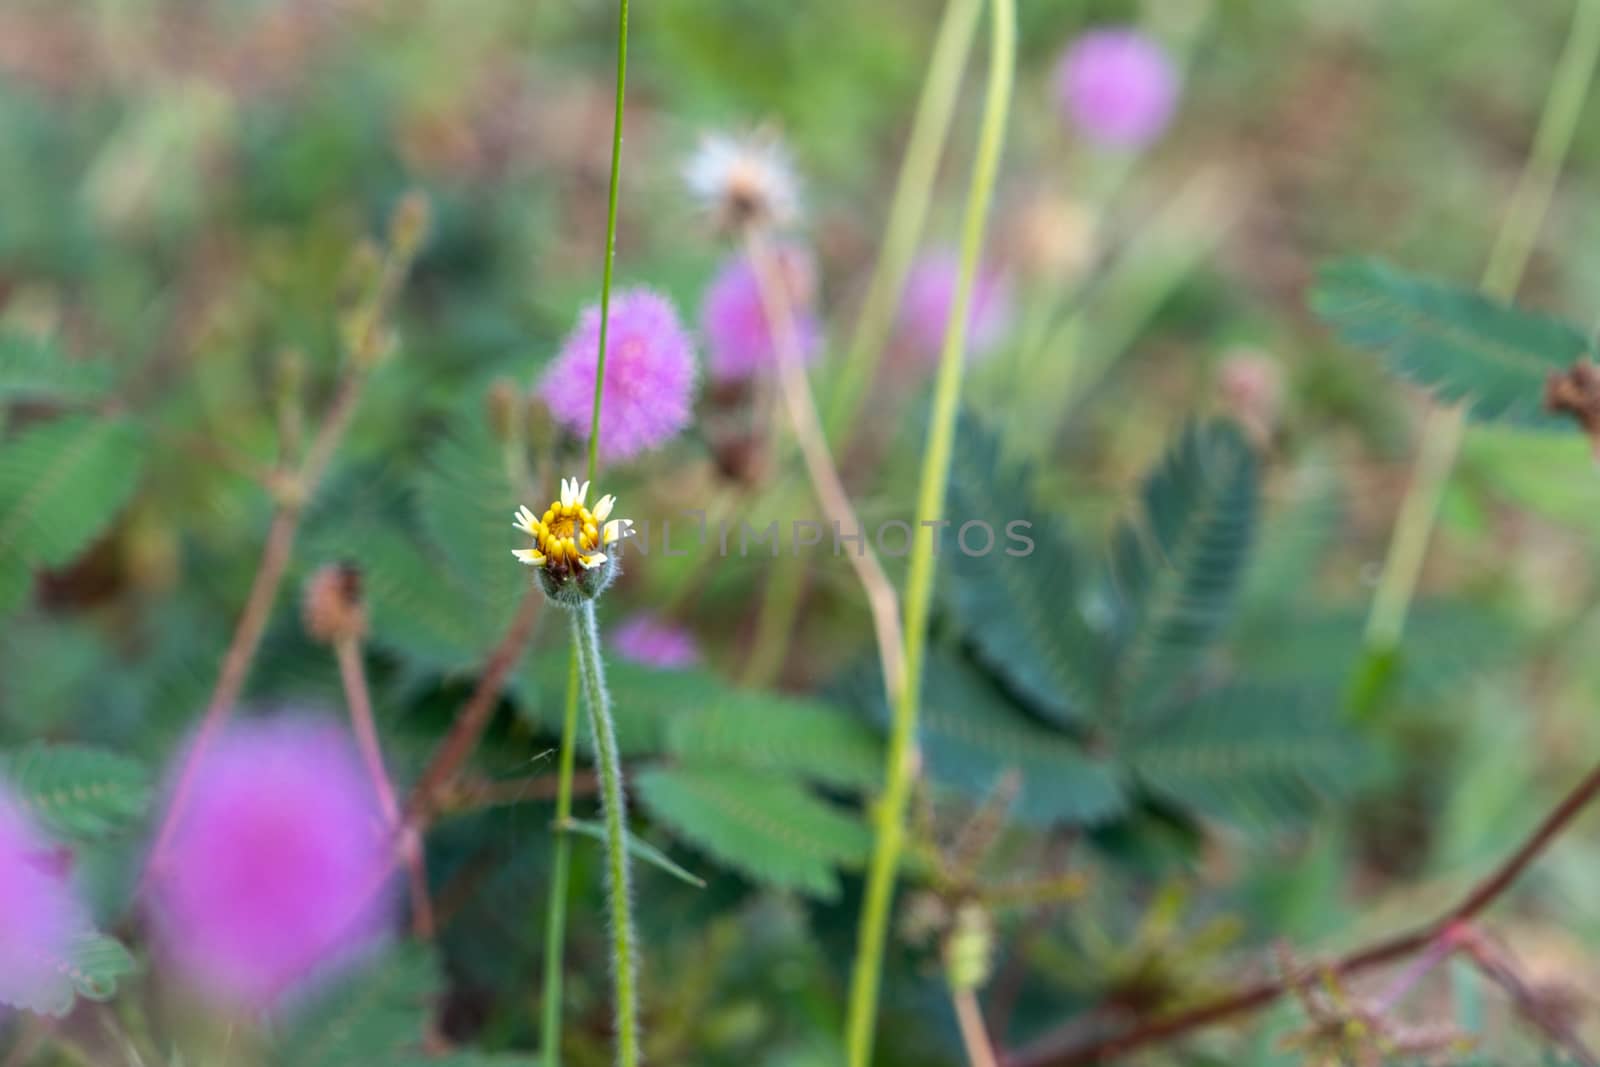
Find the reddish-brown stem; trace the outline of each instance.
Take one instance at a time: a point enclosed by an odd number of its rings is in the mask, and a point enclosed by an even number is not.
[[[1437,920],[1350,953],[1324,968],[1337,975],[1346,975],[1397,962],[1451,935],[1483,912],[1501,896],[1600,793],[1600,765],[1596,766],[1580,781],[1511,854],[1470,890],[1463,900]],[[1167,1041],[1268,1006],[1288,991],[1291,975],[1254,984],[1180,1013],[1138,1024],[1125,1032],[1085,1043],[1076,1040],[1077,1031],[1071,1022],[1004,1059],[1005,1067],[1077,1067],[1114,1062],[1138,1049]]]
[[[412,911],[412,932],[421,939],[431,939],[436,931],[429,893],[421,837],[404,824],[394,788],[386,767],[373,715],[359,639],[352,636],[335,641],[334,648],[357,743],[378,797],[382,814],[391,830],[399,835],[399,851],[408,871]]]
[[[542,593],[531,585],[523,596],[510,626],[490,655],[470,697],[457,713],[449,732],[426,767],[407,804],[407,816],[413,827],[418,828],[426,823],[440,793],[453,779],[474,751],[487,728],[508,676],[519,660],[530,637],[542,603]]]
[[[869,540],[867,530],[859,520],[832,457],[804,369],[800,331],[778,252],[760,230],[752,229],[745,234],[746,253],[752,267],[765,316],[773,326],[774,351],[778,369],[779,390],[788,412],[807,473],[819,503],[837,531],[858,530],[863,540],[858,552],[845,554],[864,591],[875,634],[884,684],[892,707],[904,683],[905,642],[898,595]]]
[[[1529,986],[1504,954],[1498,951],[1476,930],[1463,934],[1460,942],[1466,957],[1484,977],[1498,986],[1507,994],[1516,1013],[1579,1063],[1589,1067],[1596,1065],[1596,1057],[1560,1010],[1553,1010],[1537,990]]]
[[[291,555],[300,515],[298,506],[281,505],[274,515],[244,610],[225,654],[220,672],[200,725],[182,765],[151,854],[155,863],[159,863],[188,798],[193,770],[200,756],[226,722],[239,697],[258,648]]]

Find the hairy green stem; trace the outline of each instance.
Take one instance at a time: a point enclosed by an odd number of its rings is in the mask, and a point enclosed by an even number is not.
[[[570,873],[571,836],[561,828],[571,819],[573,783],[575,768],[575,738],[578,714],[580,677],[578,649],[575,643],[570,653],[557,786],[554,853],[545,933],[544,990],[542,1009],[542,1062],[553,1067],[559,1064],[561,1056],[561,1020],[565,929]]]
[[[834,390],[825,422],[828,440],[837,442],[854,422],[881,357],[928,212],[939,162],[948,136],[963,71],[972,45],[983,0],[948,0],[939,28],[892,200],[880,255],[869,282],[848,352]]]
[[[600,778],[606,841],[606,862],[614,986],[614,1010],[617,1063],[622,1067],[635,1067],[639,1062],[639,1037],[637,1025],[635,935],[631,911],[631,894],[626,832],[626,806],[619,755],[611,714],[592,601],[572,609],[574,643],[578,653]]]
[[[558,781],[556,847],[548,905],[543,1015],[543,1060],[545,1067],[559,1067],[561,1038],[562,964],[565,935],[565,916],[570,874],[570,845],[566,830],[560,828],[570,818],[579,675],[579,653],[576,641],[570,660],[563,733],[560,744],[561,773]],[[586,466],[586,481],[593,481],[597,468],[616,237],[627,60],[629,0],[619,0],[615,100],[600,303],[600,323],[595,387]],[[636,1046],[635,1028],[631,1021],[625,1029],[620,1016],[623,1006],[619,982],[618,1031]],[[593,626],[592,608],[585,608]],[[628,1010],[632,1011],[630,990]]]
[[[1014,77],[1016,21],[1015,0],[991,0],[990,68],[983,116],[964,222],[959,283],[947,327],[936,385],[927,448],[921,473],[917,519],[905,594],[905,677],[893,709],[883,795],[878,802],[875,846],[868,873],[846,1025],[848,1067],[870,1067],[883,958],[896,872],[905,837],[905,815],[913,778],[921,677],[933,583],[934,530],[943,513],[960,397],[971,299],[1006,128]]]
[[[1509,205],[1480,286],[1487,295],[1504,300],[1511,299],[1520,283],[1569,149],[1600,52],[1600,0],[1577,0],[1568,41],[1556,68],[1530,153]],[[1370,611],[1366,633],[1367,658],[1356,709],[1359,714],[1372,710],[1382,687],[1377,682],[1399,645],[1442,497],[1465,431],[1465,414],[1461,407],[1434,409],[1428,417],[1412,483],[1403,502]]]

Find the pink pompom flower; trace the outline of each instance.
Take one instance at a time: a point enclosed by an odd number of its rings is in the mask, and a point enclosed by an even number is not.
[[[612,294],[600,431],[600,455],[608,462],[624,461],[658,447],[684,429],[690,421],[695,382],[694,346],[669,299],[648,289],[636,288]],[[599,348],[600,309],[593,305],[585,310],[558,356],[547,369],[538,389],[555,419],[585,441],[591,424]]]
[[[1074,40],[1063,54],[1056,73],[1057,100],[1069,119],[1092,141],[1104,147],[1127,150],[1141,148],[1156,139],[1168,125],[1177,104],[1180,78],[1173,62],[1161,44],[1132,27],[1093,29]]]
[[[913,265],[906,282],[899,311],[897,338],[918,358],[934,364],[939,360],[960,276],[960,258],[953,250],[941,249],[926,254]],[[1011,327],[1012,311],[1010,284],[1006,277],[988,265],[980,264],[974,286],[968,321],[967,352],[969,358],[987,355],[1003,340]]]
[[[87,913],[73,891],[57,858],[54,844],[41,833],[15,798],[0,784],[0,1004],[52,1013],[66,1009],[73,996],[68,970],[76,940],[90,929]]]
[[[684,669],[698,664],[701,658],[698,644],[690,631],[649,614],[637,614],[622,622],[610,633],[610,648],[622,658],[645,665],[667,669]]]
[[[163,851],[151,859],[149,902],[157,943],[175,971],[202,996],[228,1009],[258,1012],[280,1007],[288,996],[350,964],[376,945],[393,922],[395,898],[390,889],[397,845],[357,751],[343,729],[327,720],[299,715],[236,723],[184,758],[182,801]]]
[[[776,360],[774,330],[766,311],[757,274],[747,256],[734,256],[725,263],[707,290],[701,307],[701,329],[707,341],[707,365],[710,376],[717,381],[743,381],[773,367]],[[790,306],[794,310],[802,357],[808,361],[820,348],[821,328],[810,306],[815,289],[815,267],[809,252],[799,245],[785,244],[776,250]]]

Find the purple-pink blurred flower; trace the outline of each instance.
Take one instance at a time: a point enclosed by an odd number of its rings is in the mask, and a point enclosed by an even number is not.
[[[661,445],[682,430],[690,420],[695,378],[693,343],[669,300],[657,293],[641,287],[612,294],[600,432],[600,455],[609,462],[624,461]],[[600,313],[598,306],[587,307],[538,387],[554,418],[580,438],[587,440],[591,423],[599,347]]]
[[[647,614],[638,614],[629,618],[617,626],[610,635],[610,648],[622,658],[647,665],[668,669],[683,669],[700,663],[700,651],[693,634],[688,630]]]
[[[707,363],[710,376],[717,381],[745,380],[775,365],[774,332],[768,320],[756,271],[746,256],[735,256],[727,261],[706,291],[701,310],[701,328],[708,342]],[[794,313],[803,357],[808,360],[818,351],[821,335],[820,327],[810,307],[815,287],[815,268],[808,250],[790,243],[777,249],[777,255]]]
[[[355,747],[342,729],[328,720],[285,714],[271,719],[236,723],[196,752],[192,748],[183,804],[163,854],[152,857],[149,898],[156,935],[166,960],[202,995],[232,1010],[261,1011],[279,1006],[285,996],[351,962],[380,939],[393,920],[395,899],[390,886],[397,846]]]
[[[938,250],[926,254],[914,264],[908,276],[900,306],[897,337],[915,356],[928,362],[938,362],[960,276],[960,257],[951,250]],[[967,355],[973,357],[985,355],[1003,340],[1011,325],[1012,315],[1010,285],[1005,276],[989,266],[980,264],[969,311]]]
[[[0,1004],[51,1012],[63,1009],[72,1000],[68,967],[76,938],[89,930],[88,917],[55,857],[55,846],[37,829],[14,797],[0,784]]]
[[[1072,122],[1093,142],[1113,149],[1137,149],[1153,141],[1166,127],[1176,107],[1180,78],[1166,50],[1158,42],[1135,29],[1123,27],[1092,30],[1074,40],[1061,58],[1055,78],[1059,103]]]

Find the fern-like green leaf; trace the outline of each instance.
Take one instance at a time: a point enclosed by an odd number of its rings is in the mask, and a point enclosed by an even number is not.
[[[480,602],[477,610],[493,616],[491,628],[503,630],[528,584],[530,574],[510,555],[513,548],[524,547],[526,538],[513,528],[513,515],[521,503],[542,509],[540,502],[522,500],[508,475],[501,448],[484,422],[480,420],[466,422],[435,447],[417,487],[417,506],[420,523],[430,542],[439,549],[455,574]]]
[[[1120,528],[1113,542],[1112,596],[1116,633],[1116,661],[1109,706],[1136,709],[1157,703],[1174,686],[1182,682],[1227,623],[1250,556],[1258,513],[1258,464],[1253,449],[1234,424],[1218,421],[1189,427],[1146,480],[1142,495],[1142,515]]]
[[[76,939],[73,950],[70,971],[73,987],[78,996],[95,1001],[106,1001],[115,996],[120,980],[137,971],[137,963],[127,948],[115,938],[98,932],[87,932]]]
[[[755,881],[828,899],[838,896],[837,868],[858,866],[864,860],[871,842],[867,828],[858,818],[808,792],[799,782],[781,776],[739,769],[684,766],[649,770],[638,777],[636,786],[646,808],[671,832]]]
[[[1256,828],[1269,828],[1301,820],[1322,801],[1348,791],[1358,778],[1362,764],[1357,742],[1339,719],[1337,701],[1311,701],[1304,691],[1261,687],[1221,687],[1175,706],[1165,715],[1149,717],[1127,732],[1118,745],[1120,754],[1146,787],[1196,813]]]
[[[93,840],[126,828],[145,816],[152,795],[149,777],[142,765],[113,752],[71,745],[35,743],[16,751],[0,754],[0,780],[46,831],[71,840]]]
[[[1565,322],[1498,302],[1470,289],[1413,275],[1373,260],[1345,260],[1324,267],[1311,297],[1312,308],[1346,343],[1379,355],[1392,372],[1431,391],[1441,402],[1466,404],[1475,419],[1508,421],[1526,425],[1561,425],[1541,408],[1547,375],[1567,368],[1592,350],[1585,332]]]
[[[998,437],[973,417],[964,416],[951,466],[948,513],[952,521],[941,550],[955,625],[986,666],[1000,676],[1043,714],[1068,725],[1082,720],[1100,689],[1104,662],[1099,639],[1084,617],[1075,561],[1059,523],[1042,517],[1029,494],[1030,473],[1026,468],[1002,469]],[[960,545],[960,526],[971,521],[986,521],[996,537],[991,550],[969,556]],[[1029,524],[1017,530],[1033,542],[1032,549],[1007,537],[1007,527],[1015,521]],[[974,528],[968,541],[976,553],[987,543],[981,529]]]
[[[664,670],[614,658],[607,661],[607,679],[619,749],[624,756],[659,754],[665,750],[668,725],[675,717],[695,714],[718,703],[728,692],[727,684],[704,672]],[[545,732],[556,735],[562,728],[568,672],[568,651],[564,648],[527,660],[513,683],[522,715]],[[580,730],[580,746],[592,756],[592,743],[587,729]]]
[[[0,402],[11,400],[91,400],[104,394],[110,385],[111,379],[107,363],[69,359],[54,341],[15,333],[0,333]]]
[[[879,742],[868,724],[824,703],[755,690],[736,689],[730,685],[712,695],[700,709],[672,714],[667,723],[667,745],[670,752],[682,760],[703,765],[725,765],[763,771],[799,774],[822,783],[845,787],[865,787],[876,783],[881,774],[882,759]]]
[[[10,1006],[52,1016],[63,1016],[71,1009],[76,996],[102,1002],[115,995],[120,980],[135,970],[135,961],[126,948],[115,939],[92,930],[85,930],[72,939],[63,958],[50,960],[52,968],[61,980],[40,984],[23,991],[20,999],[7,1002]]]
[[[0,612],[15,605],[26,592],[33,568],[59,566],[70,562],[113,520],[134,491],[143,462],[140,431],[131,421],[105,418],[73,417],[46,422],[0,444]]]
[[[324,531],[309,539],[305,556],[320,561],[351,559],[359,562],[374,641],[421,664],[441,670],[455,670],[477,664],[499,634],[498,619],[482,611],[473,591],[460,582],[438,557],[432,556],[417,542],[393,524],[373,521],[359,521]]]
[[[931,779],[979,799],[988,796],[1002,776],[1013,771],[1021,777],[1015,812],[1020,819],[1038,825],[1059,823],[1096,824],[1120,814],[1126,805],[1118,771],[1112,764],[1091,757],[1070,737],[1024,717],[979,673],[949,656],[933,656],[925,670],[920,721],[922,753]]]

